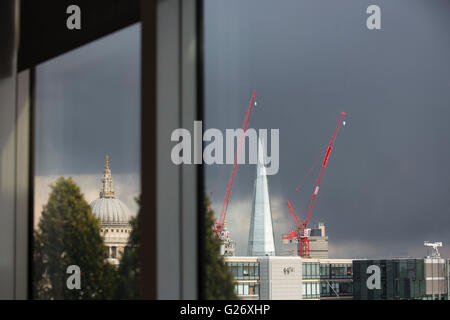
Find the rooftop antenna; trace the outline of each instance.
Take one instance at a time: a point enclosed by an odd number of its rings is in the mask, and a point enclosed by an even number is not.
[[[438,250],[438,247],[442,247],[442,242],[434,242],[424,241],[424,246],[428,247],[432,247],[434,251],[433,252],[431,256],[432,257],[428,256],[430,258],[440,258],[440,254]]]

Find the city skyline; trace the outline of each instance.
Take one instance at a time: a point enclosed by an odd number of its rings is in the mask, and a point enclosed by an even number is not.
[[[280,128],[280,169],[278,174],[268,177],[274,221],[276,246],[280,241],[280,234],[287,231],[287,215],[286,200],[291,201],[301,217],[305,217],[316,172],[305,182],[303,191],[295,189],[326,145],[341,111],[347,112],[346,127],[340,130],[311,220],[326,223],[331,257],[425,256],[424,240],[443,241],[442,256],[450,256],[449,210],[450,170],[450,149],[448,120],[450,116],[450,70],[448,66],[450,43],[446,30],[450,29],[447,13],[450,9],[449,1],[409,1],[405,12],[405,1],[380,1],[383,13],[381,31],[371,31],[366,28],[366,11],[369,1],[284,1],[275,7],[267,0],[249,1],[218,1],[205,3],[205,89],[204,124],[206,128],[235,128],[240,126],[252,91],[256,89],[258,106],[252,115],[249,128]],[[227,219],[229,232],[236,243],[236,252],[244,255],[251,211],[251,193],[254,176],[254,165],[239,166],[232,193]],[[220,212],[231,166],[227,166],[215,191],[213,209]],[[205,166],[206,191],[210,193],[218,178],[221,166]]]
[[[402,6],[386,2],[382,7],[393,14],[383,17],[383,28],[390,30],[371,35],[363,28],[365,4],[355,5],[346,0],[338,4],[287,1],[277,9],[282,20],[274,18],[268,1],[229,2],[225,7],[219,0],[216,4],[206,3],[205,58],[205,111],[204,128],[239,128],[251,91],[257,90],[258,107],[252,117],[250,128],[280,128],[280,170],[277,175],[268,177],[274,222],[276,249],[282,251],[281,234],[287,231],[286,200],[290,200],[303,217],[310,197],[314,174],[305,182],[303,191],[295,192],[296,187],[326,144],[339,112],[348,111],[347,126],[340,132],[312,218],[312,223],[325,222],[329,236],[330,254],[335,257],[424,255],[423,240],[444,241],[443,255],[449,255],[448,215],[449,201],[446,194],[450,187],[450,167],[442,160],[450,156],[448,119],[450,115],[446,107],[450,98],[450,70],[442,67],[450,53],[450,45],[441,29],[449,24],[439,5],[411,4],[410,20],[398,22],[394,16],[402,12]],[[95,194],[104,154],[111,153],[113,173],[118,184],[121,174],[140,175],[139,97],[139,47],[140,25],[134,25],[115,34],[56,58],[37,67],[36,118],[37,123],[36,160],[36,177],[86,176],[86,195]],[[250,221],[254,165],[240,165],[231,197],[227,221],[231,235],[237,241],[237,254],[245,254]],[[219,213],[230,168],[226,167],[213,198],[213,209]],[[219,166],[205,166],[205,192],[210,192],[219,174]],[[124,186],[124,200],[131,206],[131,193]],[[84,94],[82,88],[96,87],[96,94]],[[35,189],[45,190],[48,181],[38,182]],[[102,121],[106,117],[112,130],[103,130]],[[115,82],[101,85],[106,74]],[[118,98],[111,89],[112,85],[123,93]],[[54,120],[52,126],[38,126],[50,119]],[[329,12],[342,12],[343,18]],[[421,14],[425,7],[428,15]]]

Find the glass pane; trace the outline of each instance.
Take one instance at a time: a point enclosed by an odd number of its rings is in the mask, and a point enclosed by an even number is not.
[[[250,277],[254,277],[255,275],[255,266],[251,265],[249,268],[249,273]]]
[[[244,291],[244,287],[242,283],[238,285],[238,295],[243,295]]]
[[[41,299],[125,299],[138,297],[140,233],[137,229],[139,208],[141,164],[140,159],[140,24],[135,24],[36,66],[35,99],[34,215],[33,298]]]
[[[242,294],[247,295],[249,294],[249,285],[250,284],[246,283],[244,285],[244,292],[243,290],[244,293]]]
[[[323,160],[322,154],[338,121],[339,131],[327,168],[320,193],[311,216],[310,227],[320,221],[332,225],[332,240],[330,256],[338,258],[365,257],[372,259],[371,255],[405,256],[412,252],[421,258],[424,250],[417,245],[418,234],[424,235],[431,229],[435,239],[449,239],[447,219],[449,180],[450,162],[441,160],[450,158],[449,63],[450,45],[446,31],[450,29],[448,1],[418,1],[398,0],[387,5],[381,4],[382,30],[371,30],[369,4],[346,1],[285,0],[276,2],[265,0],[217,0],[203,2],[204,21],[204,131],[213,130],[218,134],[205,142],[205,153],[213,149],[212,141],[222,141],[213,161],[204,165],[205,191],[210,200],[216,219],[226,219],[227,241],[234,241],[236,256],[259,256],[272,255],[272,242],[276,250],[275,255],[286,255],[296,248],[296,243],[282,244],[282,235],[294,230],[285,202],[290,201],[298,217],[304,221],[312,194],[320,166],[314,166],[316,159]],[[232,155],[228,154],[226,131],[248,126],[255,131],[246,138],[242,150],[234,142]],[[333,279],[352,278],[352,268],[341,262],[322,273]],[[401,265],[398,270],[390,272],[392,279],[412,278],[418,272],[413,268]],[[251,161],[254,150],[259,147],[258,138],[264,139],[266,166]],[[435,208],[418,230],[414,221],[422,220],[427,201],[423,199],[431,199]],[[356,272],[361,281],[360,294],[365,297],[371,294],[364,287],[367,265]],[[393,279],[385,290],[400,295],[406,290],[403,282],[393,285]],[[306,280],[317,276],[318,272],[305,263],[302,272]],[[235,151],[242,151],[242,164],[232,169]],[[392,13],[401,12],[408,8],[408,19]],[[262,242],[268,245],[264,252],[254,252],[254,248],[261,250]],[[259,130],[267,130],[267,139],[261,136]],[[343,121],[337,120],[343,111],[347,113]],[[270,135],[278,129],[278,141]],[[416,232],[387,232],[402,229]],[[276,165],[275,156],[278,152],[280,162]],[[389,215],[386,208],[395,208]]]
[[[238,279],[242,279],[243,277],[243,268],[242,264],[239,264],[238,267]]]
[[[243,266],[243,275],[244,277],[248,277],[249,275],[249,266]]]

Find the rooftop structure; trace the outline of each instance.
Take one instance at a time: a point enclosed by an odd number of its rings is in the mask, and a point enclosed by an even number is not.
[[[325,233],[325,227],[324,223],[320,222],[319,221],[318,225],[312,228],[309,239],[310,257],[313,258],[328,258],[328,237]]]
[[[222,233],[219,239],[221,240],[220,255],[225,256],[234,256],[235,254],[235,243],[236,242],[231,239],[230,234],[227,227],[226,221],[225,219],[223,228]]]

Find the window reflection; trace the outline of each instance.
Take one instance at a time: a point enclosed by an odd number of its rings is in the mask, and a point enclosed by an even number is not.
[[[140,233],[138,229],[139,215],[140,175],[140,24],[136,24],[36,66],[35,129],[34,135],[35,143],[33,289],[33,297],[37,299],[94,299],[135,298],[138,293],[138,256]],[[68,266],[79,266],[82,290],[71,289],[67,284]]]

